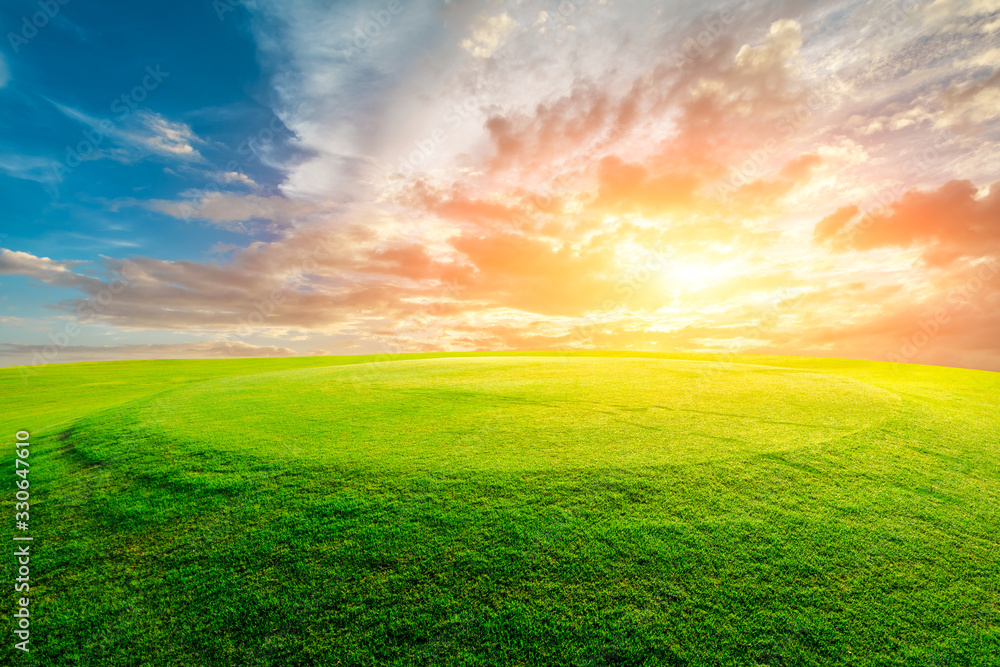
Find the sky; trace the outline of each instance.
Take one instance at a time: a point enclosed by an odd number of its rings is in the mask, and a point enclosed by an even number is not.
[[[177,0],[167,3],[10,0],[0,14],[0,365],[32,365],[106,359],[332,355],[474,350],[614,350],[812,355],[1000,370],[1000,0],[638,2],[626,0],[408,2],[404,0]]]

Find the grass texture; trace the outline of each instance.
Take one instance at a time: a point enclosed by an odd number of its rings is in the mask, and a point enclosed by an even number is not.
[[[4,618],[3,664],[73,666],[180,665],[999,665],[1000,657],[1000,373],[829,359],[692,355],[493,353],[258,360],[109,362],[1,370],[4,486],[13,497],[13,432],[31,430],[32,652],[14,651],[10,612]]]

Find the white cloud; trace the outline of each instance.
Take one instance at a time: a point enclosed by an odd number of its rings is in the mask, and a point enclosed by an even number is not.
[[[1000,0],[970,0],[960,15],[967,16],[972,16],[986,14],[991,14],[1000,10]]]
[[[962,60],[957,60],[955,64],[956,68],[983,67],[988,67],[994,69],[1000,69],[1000,48],[995,47],[982,52],[970,58]]]
[[[241,184],[253,188],[257,188],[258,184],[251,178],[245,174],[233,171],[229,171],[218,174],[219,180],[225,183],[232,184]]]
[[[325,210],[323,207],[278,196],[238,195],[218,193],[210,193],[197,200],[191,201],[176,201],[152,200],[146,204],[149,208],[177,218],[187,219],[193,217],[209,221],[225,228],[241,231],[247,231],[242,223],[254,220],[269,221],[271,229],[289,227],[295,222]]]
[[[57,168],[59,163],[48,158],[27,155],[5,154],[0,154],[0,171],[16,178],[47,184],[58,182],[60,178]]]
[[[47,284],[59,286],[74,287],[80,286],[89,281],[97,281],[97,278],[90,278],[74,272],[73,268],[81,263],[79,262],[54,260],[47,257],[38,257],[26,252],[0,249],[0,274],[17,275],[23,275]]]
[[[138,159],[149,153],[191,162],[203,162],[204,158],[192,145],[202,142],[186,123],[171,121],[153,111],[140,109],[120,118],[98,118],[80,110],[52,101],[53,105],[66,116],[90,128],[92,132],[81,136],[82,142],[91,144],[91,151],[78,155],[82,159],[93,159],[110,158],[128,161]],[[107,138],[125,147],[131,151],[123,155],[120,151],[106,150],[104,146]]]
[[[978,124],[988,122],[1000,117],[1000,70],[986,80],[954,86],[945,92],[944,97],[946,111],[937,120],[938,126],[945,126],[966,123]]]
[[[123,133],[124,137],[156,154],[187,160],[202,161],[202,157],[192,144],[196,142],[197,138],[189,126],[183,123],[170,121],[156,113],[148,111],[137,111],[136,115],[138,122],[138,130],[134,130]]]
[[[757,46],[743,45],[735,57],[735,64],[745,74],[753,74],[772,71],[779,68],[789,67],[799,59],[799,50],[802,45],[802,32],[800,24],[796,21],[791,19],[785,19],[774,22],[771,26],[768,35],[763,44]]]
[[[506,12],[499,15],[487,18],[473,31],[472,37],[462,41],[462,47],[471,53],[474,57],[484,59],[490,58],[502,44],[506,37],[516,26],[516,22]]]

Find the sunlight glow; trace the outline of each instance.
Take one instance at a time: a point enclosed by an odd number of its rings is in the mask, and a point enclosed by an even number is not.
[[[735,262],[729,262],[716,264],[691,260],[682,260],[669,263],[662,272],[663,280],[672,288],[696,291],[728,281],[739,273],[740,265]]]

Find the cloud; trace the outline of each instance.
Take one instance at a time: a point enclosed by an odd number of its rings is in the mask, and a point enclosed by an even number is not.
[[[82,285],[88,277],[77,274],[74,270],[81,262],[58,261],[45,257],[37,257],[29,253],[0,248],[0,274],[15,275],[22,275],[53,286],[76,287]]]
[[[825,160],[817,153],[805,153],[791,160],[782,166],[775,177],[754,180],[741,185],[731,192],[728,200],[730,211],[737,211],[744,215],[772,215],[779,210],[778,203],[784,197],[809,182],[815,172]]]
[[[144,148],[152,153],[189,161],[203,161],[204,157],[191,145],[198,141],[190,127],[183,123],[170,121],[155,112],[140,110],[133,114],[138,122],[130,129],[123,130],[120,135],[124,139]]]
[[[824,242],[835,238],[845,227],[849,222],[857,217],[860,212],[859,206],[852,204],[838,208],[835,212],[824,218],[817,224],[814,230],[814,239],[818,242]]]
[[[816,225],[813,238],[822,243],[828,243],[834,247],[867,250],[883,247],[921,247],[923,260],[933,266],[946,265],[961,258],[982,257],[1000,253],[1000,183],[994,183],[985,196],[980,197],[978,188],[968,180],[952,180],[934,191],[911,190],[882,210],[871,211],[856,220],[860,212],[856,206],[843,207]]]
[[[506,12],[498,15],[486,18],[474,29],[471,37],[462,41],[462,47],[477,58],[484,59],[491,58],[503,42],[506,37],[517,24]]]
[[[262,67],[274,93],[275,113],[292,133],[301,161],[269,164],[283,173],[279,196],[260,188],[245,174],[205,166],[223,192],[192,191],[139,204],[177,218],[195,218],[225,229],[260,234],[199,262],[150,257],[105,258],[88,265],[9,252],[0,255],[0,271],[76,290],[73,297],[51,307],[65,316],[93,310],[96,320],[125,329],[182,331],[240,341],[262,334],[293,340],[334,336],[366,350],[385,343],[407,350],[596,347],[628,349],[749,350],[883,358],[982,264],[997,253],[997,187],[976,189],[983,172],[995,175],[995,131],[989,126],[994,55],[983,49],[981,12],[972,26],[920,10],[911,16],[913,32],[881,36],[872,4],[744,3],[722,24],[720,3],[653,6],[648,2],[576,3],[572,18],[534,2],[493,5],[485,17],[482,4],[408,5],[362,49],[352,42],[369,9],[307,0],[259,1],[250,9]],[[991,279],[953,317],[954,329],[940,331],[919,358],[992,361],[1000,347],[979,331],[994,331],[997,292]],[[184,124],[150,113],[134,113],[112,137],[128,161],[150,152],[173,161],[198,162],[203,142]],[[866,214],[863,202],[888,189],[893,200]],[[121,273],[128,283],[93,307]],[[923,20],[952,27],[920,35]],[[948,130],[940,142],[927,136],[935,124]],[[415,154],[420,168],[398,168]],[[933,151],[932,165],[916,161]]]
[[[930,16],[945,16],[974,17],[980,15],[989,15],[1000,11],[1000,3],[996,0],[935,0],[924,9]]]
[[[737,70],[741,75],[760,77],[773,81],[780,86],[784,79],[798,72],[800,59],[799,50],[802,45],[802,33],[800,24],[792,19],[782,19],[772,24],[763,43],[757,46],[744,44],[737,53],[734,62]]]
[[[144,204],[149,208],[176,218],[185,219],[196,218],[208,221],[224,228],[239,231],[248,231],[246,224],[252,221],[263,221],[269,223],[267,227],[273,231],[293,226],[296,222],[329,210],[329,207],[294,200],[279,196],[237,195],[216,192],[206,194],[197,199],[186,201],[151,200]]]
[[[199,342],[164,344],[140,344],[109,346],[97,346],[75,345],[64,346],[0,343],[0,366],[32,365],[42,363],[57,363],[144,359],[201,359],[247,357],[272,357],[293,356],[301,354],[290,348],[256,345],[240,341],[205,341]]]
[[[689,201],[699,185],[723,176],[731,165],[778,136],[782,123],[806,98],[808,87],[801,82],[801,27],[793,19],[774,22],[761,43],[737,46],[729,37],[721,37],[692,58],[686,58],[679,65],[663,55],[649,63],[624,86],[607,73],[605,80],[579,81],[569,93],[553,101],[536,105],[532,114],[493,114],[485,124],[496,150],[490,166],[497,170],[518,168],[526,174],[557,169],[565,170],[593,162],[595,154],[606,156],[599,169],[605,203],[617,202],[629,191],[628,177],[649,180],[647,191],[635,184],[631,193],[661,209],[665,200]],[[648,133],[662,138],[652,142],[642,136]],[[652,192],[661,188],[668,193],[657,197]]]
[[[697,176],[689,172],[681,171],[651,176],[647,168],[639,164],[626,164],[618,156],[608,156],[601,160],[598,173],[599,187],[596,205],[626,212],[632,210],[654,213],[663,213],[677,208],[690,207],[695,203],[695,193],[701,184]]]
[[[89,160],[107,158],[123,159],[129,161],[140,159],[146,155],[152,154],[188,162],[203,162],[204,158],[193,146],[200,141],[186,123],[172,121],[157,113],[146,109],[139,109],[111,118],[99,118],[75,108],[52,102],[55,107],[66,116],[90,128],[91,132],[82,135],[90,149],[77,151],[80,159]],[[106,137],[128,150],[125,154],[101,147]]]
[[[993,47],[966,59],[960,59],[955,63],[955,67],[962,68],[976,68],[980,67],[992,69],[993,70],[1000,69],[1000,48]]]
[[[939,122],[946,125],[962,123],[978,124],[988,122],[1000,117],[1000,70],[996,70],[990,77],[982,81],[965,84],[956,84],[943,93],[946,113]]]
[[[0,54],[0,89],[4,88],[9,82],[11,78],[9,67],[3,54]]]
[[[400,196],[400,204],[432,213],[445,220],[469,223],[476,225],[490,225],[496,223],[509,223],[524,216],[526,205],[512,201],[497,199],[493,200],[477,198],[464,191],[459,184],[454,184],[449,188],[436,188],[424,181],[418,180],[411,184]]]
[[[846,318],[848,322],[820,323],[815,327],[771,331],[768,342],[757,351],[765,353],[794,349],[803,354],[818,354],[822,356],[845,356],[883,361],[920,363],[975,368],[1000,371],[1000,353],[995,334],[1000,324],[1000,260],[992,258],[956,263],[943,269],[934,279],[934,289],[915,294],[907,290],[886,288],[875,290],[861,285],[852,290],[839,290],[840,294],[817,295],[827,299],[842,316],[866,304],[882,304],[868,316]]]
[[[605,213],[663,213],[704,201],[698,189],[727,170],[734,157],[764,142],[766,132],[746,142],[728,120],[731,111],[765,128],[801,98],[797,80],[797,22],[776,22],[763,38],[742,49],[724,39],[680,71],[667,61],[645,63],[644,71],[632,72],[619,98],[611,81],[594,80],[528,114],[496,114],[486,122],[485,132],[498,141],[498,124],[506,123],[515,144],[504,156],[513,167],[560,166],[560,155],[579,155],[561,172],[573,176],[556,195],[544,192],[538,182],[511,183],[491,170],[482,171],[482,180],[452,170],[452,178],[408,181],[388,201],[400,206],[385,224],[372,217],[348,223],[347,208],[334,208],[330,215],[303,198],[213,194],[188,203],[156,200],[147,205],[175,217],[194,216],[234,229],[251,220],[283,221],[279,241],[252,244],[233,253],[231,261],[218,265],[139,258],[129,260],[135,282],[100,313],[104,321],[124,327],[229,330],[260,328],[375,333],[376,322],[393,321],[401,332],[438,321],[443,332],[469,318],[579,318],[599,310],[609,298],[619,307],[651,312],[664,305],[662,283],[653,280],[629,291],[629,304],[614,292],[635,268],[619,261],[619,242],[705,253],[714,243],[757,244],[766,236],[723,218],[724,208],[658,228],[623,222],[618,227],[600,228]],[[661,120],[667,118],[674,131],[628,163],[613,152],[593,169],[584,160],[597,141],[623,142],[632,130]],[[773,180],[757,179],[742,195],[757,202],[777,198],[808,177],[820,162],[817,156],[806,153],[779,166]],[[61,305],[67,311],[80,306],[81,299]],[[669,116],[669,105],[677,103],[679,111]],[[426,213],[438,218],[428,226]]]
[[[0,256],[0,273],[24,275],[46,284],[78,289],[84,295],[55,305],[55,309],[85,319],[133,329],[247,331],[259,329],[324,330],[368,319],[401,318],[429,311],[427,303],[448,299],[442,280],[457,280],[469,270],[433,258],[421,249],[397,243],[383,243],[367,228],[347,225],[337,230],[303,229],[279,241],[252,244],[234,254],[226,265],[136,257],[125,260],[106,258],[99,265],[104,277],[84,275],[77,263],[60,262],[6,249]]]
[[[232,184],[241,184],[253,189],[259,187],[257,183],[251,178],[245,174],[234,171],[228,171],[217,174],[218,180],[225,183]]]
[[[36,156],[13,154],[0,154],[0,170],[12,177],[33,181],[44,184],[51,184],[56,183],[60,180],[59,169],[60,163],[49,158]]]
[[[605,276],[614,271],[612,253],[596,243],[574,249],[568,243],[556,248],[544,241],[510,233],[499,232],[486,235],[463,234],[450,240],[450,244],[470,262],[476,271],[461,291],[461,298],[483,302],[493,307],[518,309],[535,314],[577,316],[599,307],[601,295],[615,284]]]

